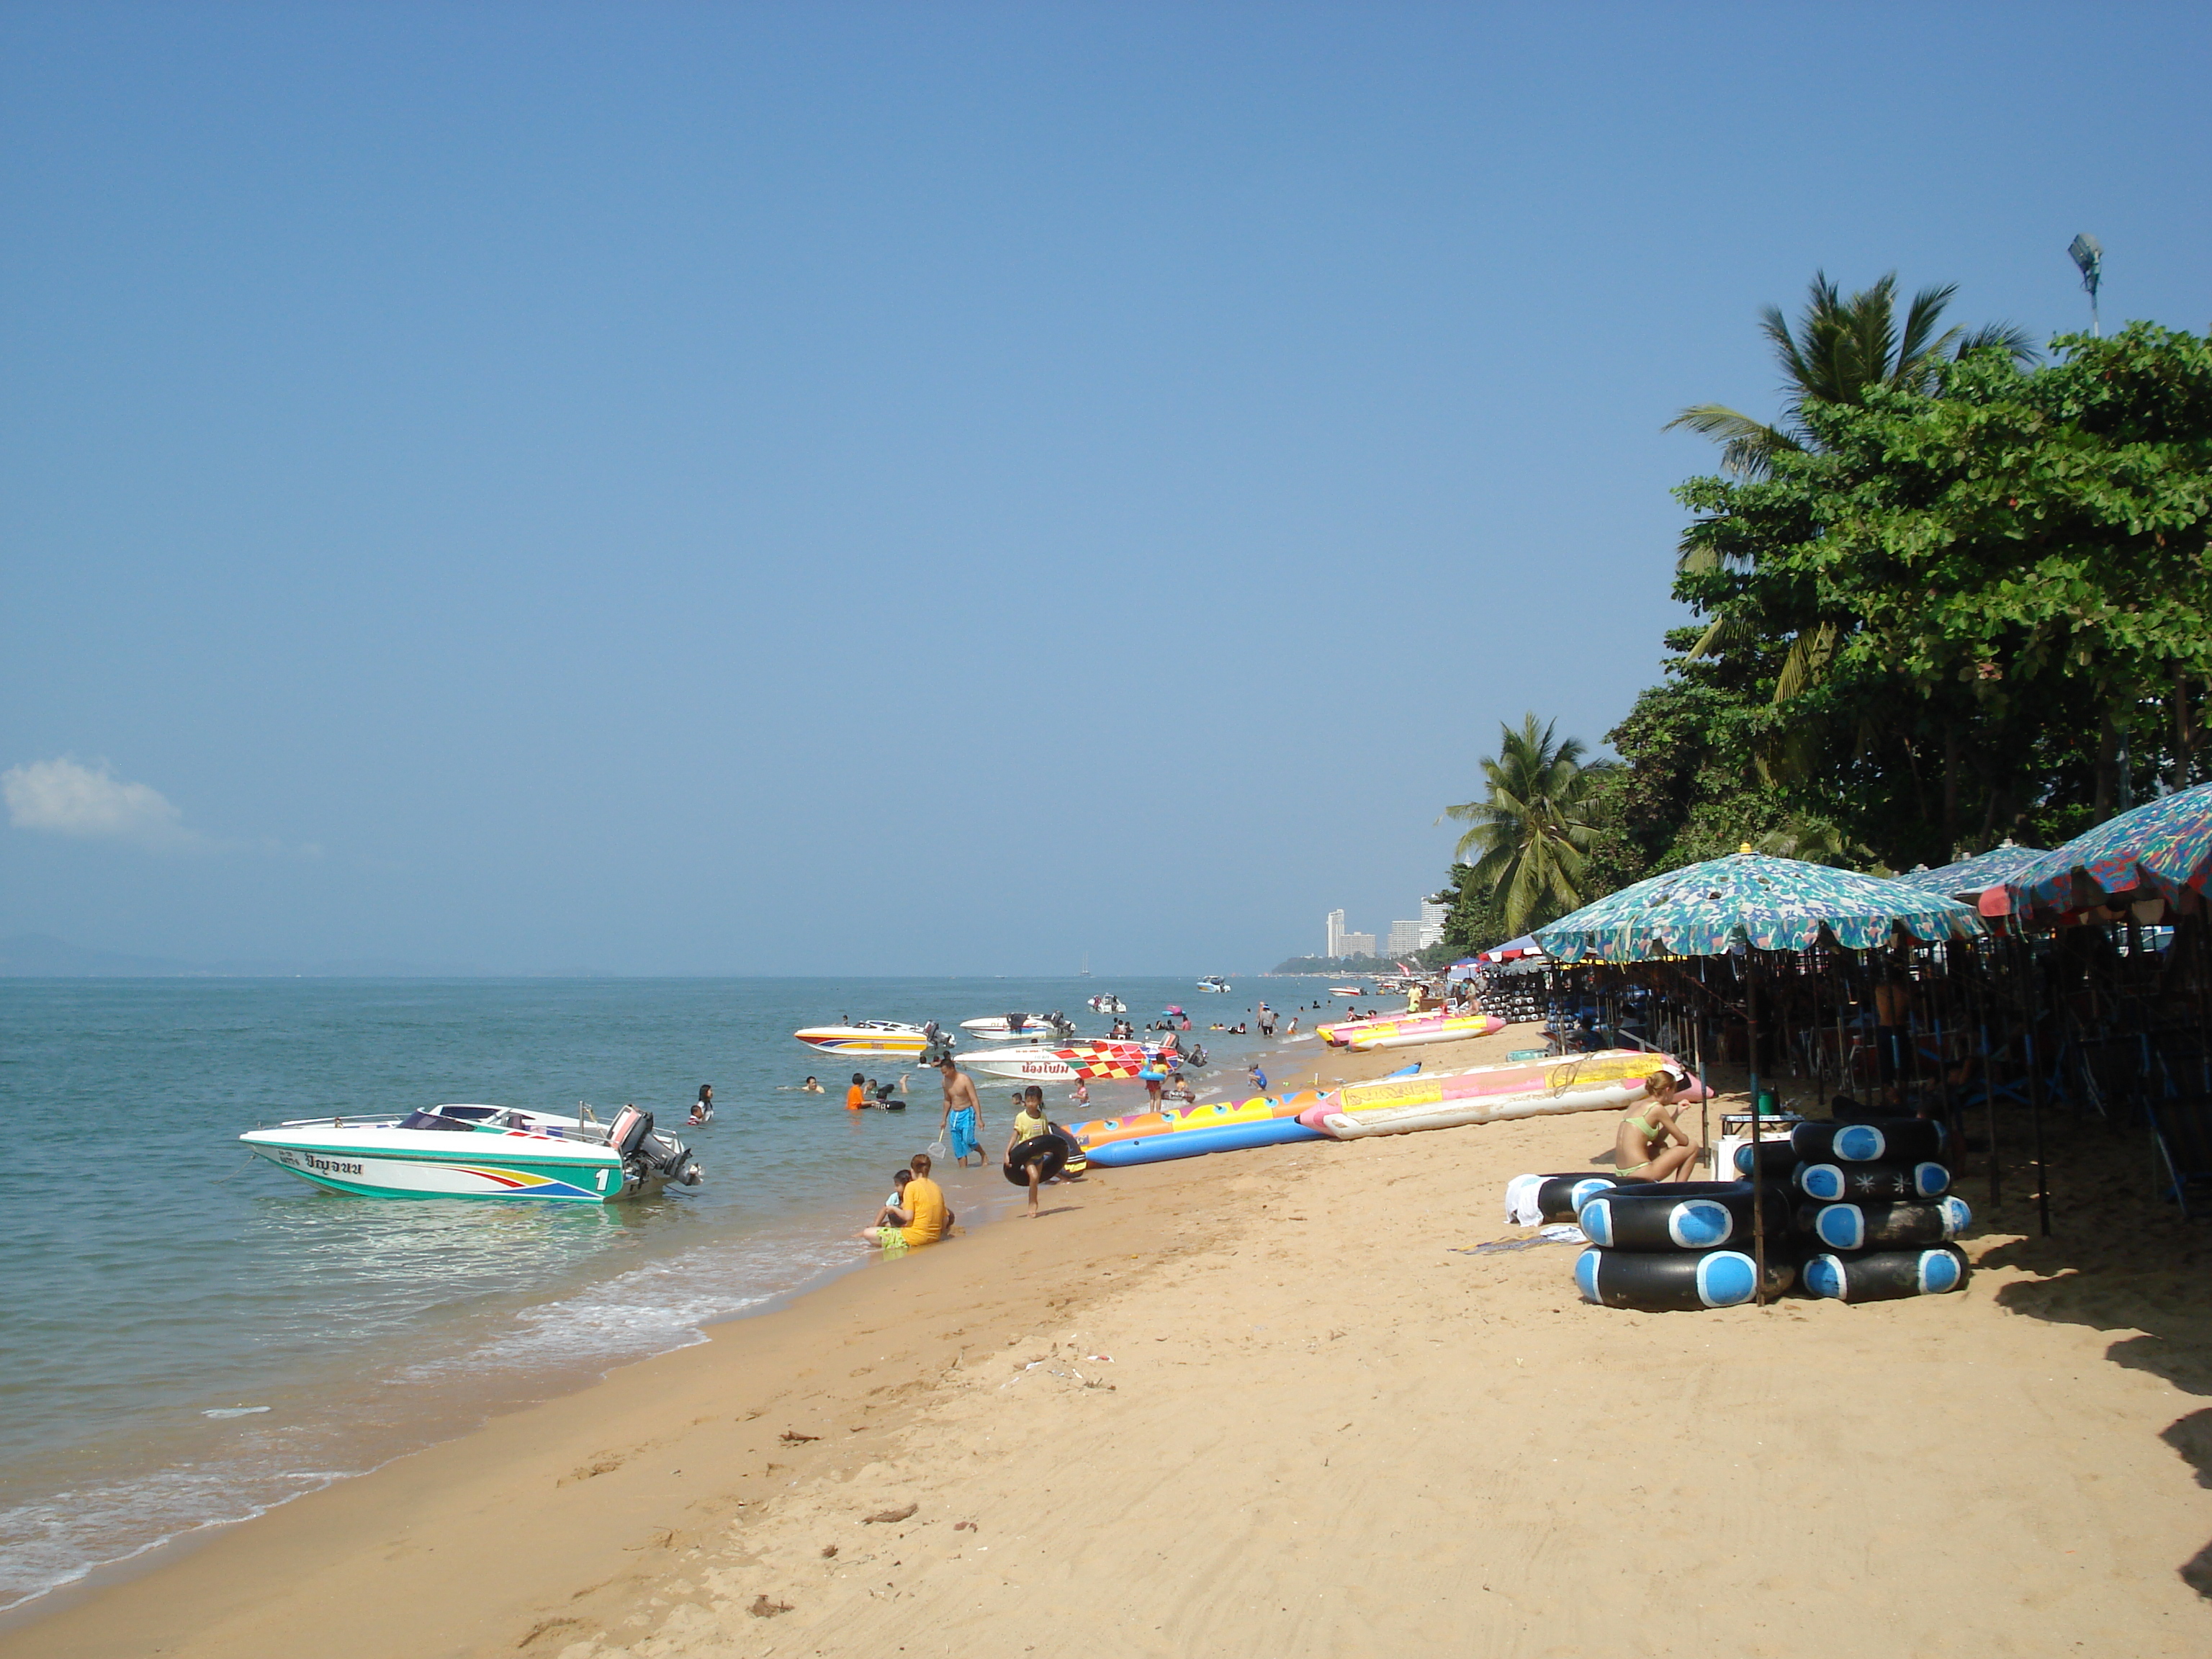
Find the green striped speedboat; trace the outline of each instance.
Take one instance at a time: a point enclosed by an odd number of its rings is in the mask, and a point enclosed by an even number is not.
[[[447,1197],[599,1202],[647,1195],[671,1184],[696,1185],[701,1173],[689,1148],[666,1133],[654,1132],[651,1115],[626,1106],[611,1123],[482,1104],[445,1104],[397,1115],[303,1119],[247,1132],[239,1138],[252,1152],[300,1178],[333,1190],[366,1196],[418,1198]]]

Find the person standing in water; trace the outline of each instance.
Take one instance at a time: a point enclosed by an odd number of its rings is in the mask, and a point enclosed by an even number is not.
[[[972,1080],[960,1072],[955,1060],[948,1055],[939,1062],[945,1103],[940,1115],[939,1138],[945,1140],[954,1158],[963,1169],[970,1154],[981,1160],[981,1134],[984,1131],[980,1101]]]

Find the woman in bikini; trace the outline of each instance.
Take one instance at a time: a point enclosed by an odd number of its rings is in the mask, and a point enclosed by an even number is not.
[[[1687,1079],[1670,1070],[1653,1074],[1647,1082],[1647,1099],[1624,1117],[1618,1129],[1615,1153],[1616,1174],[1649,1182],[1684,1178],[1692,1167],[1701,1147],[1676,1121],[1675,1102]]]

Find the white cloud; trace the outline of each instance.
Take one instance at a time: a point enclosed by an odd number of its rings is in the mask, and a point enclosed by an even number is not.
[[[198,840],[181,825],[179,810],[153,787],[118,779],[104,762],[91,769],[67,757],[20,764],[0,773],[0,798],[4,798],[11,823],[18,828],[76,836],[121,839],[173,845]]]

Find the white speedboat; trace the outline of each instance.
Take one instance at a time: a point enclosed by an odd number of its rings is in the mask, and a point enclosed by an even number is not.
[[[1220,994],[1228,994],[1234,988],[1223,976],[1205,976],[1197,982],[1197,988],[1202,991]]]
[[[1127,1005],[1117,996],[1111,993],[1089,998],[1088,1004],[1093,1012],[1103,1015],[1119,1015],[1127,1012]]]
[[[1033,1046],[985,1048],[957,1056],[958,1064],[982,1074],[1037,1083],[1135,1078],[1158,1054],[1158,1048],[1123,1040],[1081,1039],[1055,1047]]]
[[[1054,1049],[1025,1046],[986,1049],[957,1056],[959,1065],[983,1075],[1036,1083],[1073,1082],[1080,1074],[1071,1062]]]
[[[1333,996],[1342,996],[1349,998],[1358,998],[1369,994],[1360,985],[1338,985],[1329,988],[1329,994]]]
[[[1018,1012],[963,1021],[960,1029],[984,1041],[1021,1039],[1033,1042],[1054,1041],[1059,1034],[1050,1016]]]
[[[307,1118],[247,1132],[239,1138],[253,1153],[301,1179],[333,1190],[364,1196],[523,1199],[598,1202],[647,1195],[670,1184],[696,1185],[702,1176],[690,1150],[671,1134],[654,1130],[651,1115],[627,1106],[609,1123],[574,1117],[483,1104],[443,1104],[401,1115]]]
[[[865,1054],[919,1058],[929,1045],[932,1035],[925,1026],[878,1020],[862,1020],[843,1024],[800,1029],[793,1033],[795,1039],[823,1053]]]

